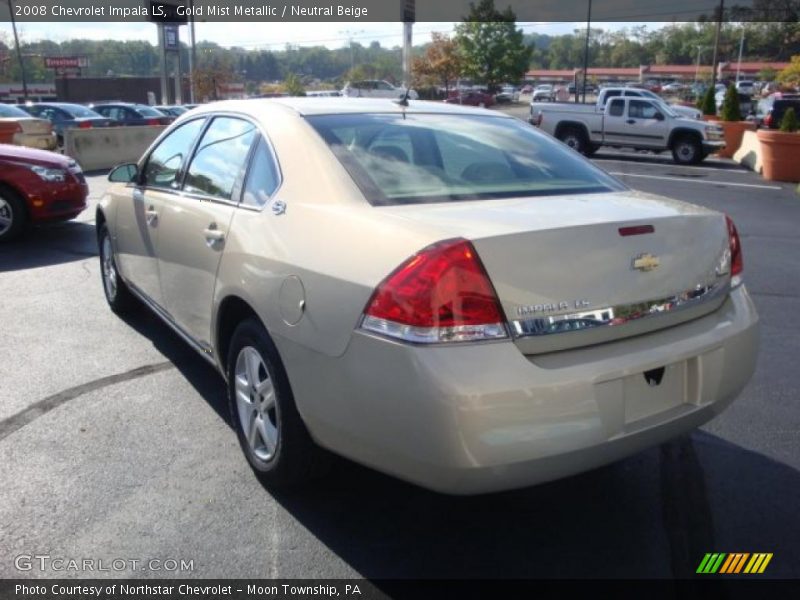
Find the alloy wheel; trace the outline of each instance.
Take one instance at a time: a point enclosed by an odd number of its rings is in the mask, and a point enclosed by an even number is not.
[[[276,454],[279,438],[279,411],[274,383],[258,350],[251,346],[245,346],[240,351],[236,360],[234,385],[239,419],[245,439],[254,456],[265,462],[272,460]]]
[[[14,218],[13,210],[10,204],[0,195],[0,236],[4,235],[13,226]]]
[[[118,288],[116,267],[114,261],[113,253],[109,236],[105,235],[102,242],[101,249],[102,256],[101,260],[103,273],[103,281],[105,292],[109,300],[112,301],[116,298]]]

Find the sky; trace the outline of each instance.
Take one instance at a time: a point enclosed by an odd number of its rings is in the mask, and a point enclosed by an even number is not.
[[[384,48],[402,45],[402,23],[361,22],[321,23],[293,23],[259,22],[237,23],[216,22],[195,24],[197,41],[205,40],[215,42],[222,46],[241,46],[249,49],[260,48],[271,50],[283,49],[287,44],[306,46],[323,45],[332,49],[347,46],[349,37],[363,45],[368,45],[373,41],[379,41]],[[73,39],[85,39],[146,40],[153,44],[157,42],[156,27],[149,23],[22,23],[17,26],[23,41],[33,41],[47,39],[57,42]],[[575,29],[585,28],[585,22],[552,22],[548,23],[518,23],[525,33],[538,33],[554,35],[570,33]],[[456,23],[416,23],[414,27],[414,44],[429,42],[431,31],[450,33]],[[596,23],[593,27],[616,30],[641,23]],[[645,23],[652,30],[663,27],[665,22]],[[188,41],[187,27],[181,27],[181,40]],[[11,23],[2,23],[4,29],[11,33]]]

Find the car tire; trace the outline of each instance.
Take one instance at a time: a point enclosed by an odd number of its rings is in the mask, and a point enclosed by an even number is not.
[[[5,242],[13,240],[19,237],[27,228],[29,219],[24,201],[15,191],[5,186],[0,185],[0,242]]]
[[[241,447],[254,473],[267,487],[284,488],[298,486],[325,472],[329,464],[329,456],[312,439],[297,409],[289,382],[276,348],[264,326],[253,317],[240,322],[233,334],[227,358],[228,400],[231,417]]]
[[[600,148],[601,146],[597,144],[593,144],[589,143],[586,147],[584,154],[585,156],[590,157],[594,155]]]
[[[98,244],[103,290],[107,301],[112,311],[119,315],[124,315],[136,307],[137,303],[135,298],[119,274],[117,267],[110,235],[107,227],[104,223],[100,228],[98,234]]]
[[[671,149],[673,157],[675,163],[681,165],[692,165],[700,163],[705,157],[704,156],[702,144],[696,138],[688,136],[681,136],[672,143]]]
[[[584,131],[576,127],[567,127],[559,131],[557,138],[563,143],[570,147],[577,152],[582,153],[587,153],[589,146],[589,141]]]

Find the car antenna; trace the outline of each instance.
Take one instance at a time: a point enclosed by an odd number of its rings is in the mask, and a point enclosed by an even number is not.
[[[392,101],[403,107],[408,107],[409,105],[410,86],[407,86],[403,96]]]

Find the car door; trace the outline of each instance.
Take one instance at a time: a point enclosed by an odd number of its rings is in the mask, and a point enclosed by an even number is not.
[[[651,101],[643,98],[628,99],[627,116],[622,127],[626,137],[631,141],[629,143],[641,146],[665,148],[667,144],[668,126],[665,115],[661,112],[659,107]]]
[[[603,144],[617,144],[624,145],[630,143],[625,134],[625,108],[626,100],[621,97],[610,98],[606,105],[603,116]]]
[[[140,172],[136,181],[122,188],[114,188],[113,193],[118,193],[121,197],[115,199],[116,213],[114,245],[118,267],[126,281],[148,297],[154,303],[163,308],[163,296],[159,279],[157,250],[164,202],[177,195],[182,173],[191,150],[205,123],[205,119],[201,118],[185,123],[163,138],[147,157],[140,164]]]
[[[210,348],[211,308],[218,265],[225,247],[227,233],[240,195],[249,154],[258,131],[254,124],[240,117],[221,115],[214,117],[203,133],[186,170],[181,193],[173,195],[164,204],[158,243],[158,258],[161,286],[167,310],[177,325],[203,348]]]

